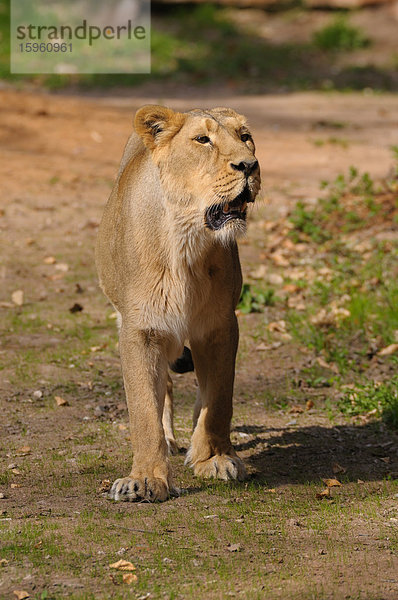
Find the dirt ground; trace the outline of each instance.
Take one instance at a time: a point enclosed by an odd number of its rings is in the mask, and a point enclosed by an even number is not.
[[[197,98],[189,88],[166,95],[164,89],[149,88],[107,97],[72,97],[10,89],[0,90],[0,245],[0,314],[2,333],[0,349],[0,463],[0,598],[14,598],[13,590],[23,590],[32,598],[228,598],[317,598],[395,600],[398,596],[398,437],[382,425],[356,424],[328,411],[326,390],[304,390],[301,400],[314,399],[313,409],[296,414],[276,408],[274,402],[313,358],[294,342],[271,345],[264,353],[255,350],[259,340],[252,334],[277,313],[240,315],[241,341],[237,367],[233,440],[249,467],[252,479],[244,486],[196,481],[183,465],[183,454],[173,458],[177,480],[187,493],[162,505],[111,504],[100,492],[101,485],[127,473],[130,459],[126,411],[120,373],[113,310],[98,289],[93,259],[96,230],[131,126],[134,111],[144,103],[163,103],[178,109],[226,105],[245,113],[251,124],[262,172],[263,194],[253,212],[248,235],[240,247],[244,279],[262,260],[263,221],[281,218],[298,199],[316,199],[321,179],[331,180],[352,165],[379,178],[391,168],[391,147],[398,139],[397,97],[392,95],[295,93],[287,95],[233,97],[210,90]],[[194,374],[176,377],[176,427],[179,446],[188,447],[195,384]],[[138,581],[129,585],[107,566],[122,557],[135,563]],[[342,486],[332,490],[332,500],[321,500],[315,495],[323,490],[322,478],[335,477],[335,465],[343,465]]]

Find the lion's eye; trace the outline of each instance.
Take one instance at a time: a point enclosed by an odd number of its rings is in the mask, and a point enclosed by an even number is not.
[[[202,144],[205,144],[210,142],[210,138],[207,136],[198,136],[194,138],[196,141]]]
[[[251,135],[248,133],[242,133],[240,137],[241,141],[246,142],[250,140],[251,139]]]

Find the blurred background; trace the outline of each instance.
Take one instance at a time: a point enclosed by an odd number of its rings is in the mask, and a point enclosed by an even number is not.
[[[221,86],[247,93],[270,92],[283,92],[295,90],[362,90],[366,88],[377,90],[396,90],[398,85],[398,50],[397,46],[398,4],[395,0],[225,0],[212,4],[198,0],[191,2],[165,2],[157,0],[152,1],[152,73],[148,75],[91,75],[22,77],[9,75],[9,1],[1,0],[0,7],[1,48],[0,77],[7,81],[22,81],[52,89],[128,86],[156,82],[172,85]]]

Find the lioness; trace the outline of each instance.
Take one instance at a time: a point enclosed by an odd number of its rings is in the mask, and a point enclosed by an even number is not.
[[[133,464],[130,476],[114,481],[110,495],[115,500],[137,500],[162,501],[179,492],[174,486],[168,455],[168,446],[173,449],[171,382],[168,378],[168,367],[182,354],[185,339],[189,341],[200,390],[194,410],[194,429],[186,460],[198,476],[242,480],[246,474],[244,465],[231,446],[230,435],[235,359],[238,342],[238,328],[235,310],[240,294],[242,281],[236,238],[246,230],[247,205],[254,201],[260,186],[260,172],[253,141],[244,117],[227,107],[181,113],[162,106],[147,105],[137,111],[134,122],[135,131],[127,142],[117,179],[103,216],[98,235],[96,258],[101,288],[118,311],[121,361],[129,414],[133,455]]]

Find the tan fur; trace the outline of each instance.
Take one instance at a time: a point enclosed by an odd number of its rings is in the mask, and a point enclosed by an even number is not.
[[[254,143],[240,139],[248,130],[245,119],[230,109],[197,110],[180,114],[161,106],[144,106],[135,114],[135,129],[126,146],[119,173],[100,226],[96,251],[96,259],[101,287],[120,314],[120,353],[129,414],[134,460],[130,476],[115,481],[110,495],[116,500],[164,500],[178,490],[174,487],[168,456],[168,447],[177,450],[172,423],[172,388],[167,365],[180,356],[185,341],[189,340],[200,390],[195,410],[195,427],[186,462],[192,465],[196,474],[205,477],[244,479],[245,467],[232,448],[230,434],[235,358],[238,341],[238,328],[234,310],[240,294],[242,281],[236,239],[246,228],[243,220],[233,219],[216,231],[205,226],[205,210],[215,204],[232,202],[248,186],[253,202],[260,185],[259,168],[247,176],[235,167],[254,160]],[[197,136],[209,136],[211,143],[200,143]]]

